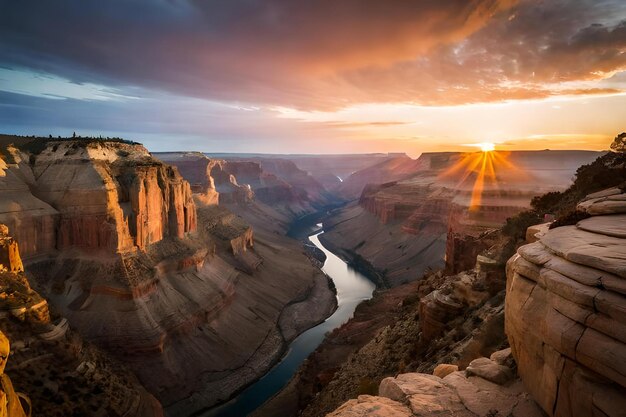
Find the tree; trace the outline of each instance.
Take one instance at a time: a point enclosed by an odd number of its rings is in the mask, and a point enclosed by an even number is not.
[[[73,132],[73,136],[71,137],[76,138],[76,132]]]
[[[623,132],[616,136],[613,142],[610,147],[614,152],[622,153],[626,153],[626,132]]]

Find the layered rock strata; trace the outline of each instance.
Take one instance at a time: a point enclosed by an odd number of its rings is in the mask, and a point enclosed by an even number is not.
[[[10,149],[13,163],[7,164],[0,185],[8,199],[0,207],[0,220],[8,225],[17,240],[22,243],[22,251],[25,258],[71,248],[94,252],[102,251],[124,253],[140,250],[167,237],[180,238],[196,229],[195,208],[190,188],[176,170],[152,158],[143,146],[120,143],[65,141],[50,141],[38,154],[26,154],[14,148]],[[32,209],[23,209],[23,204]]]
[[[507,219],[530,207],[530,200],[543,192],[565,189],[579,165],[591,161],[601,154],[593,152],[543,152],[479,153],[430,153],[421,155],[409,168],[401,163],[397,172],[387,167],[393,163],[387,160],[381,167],[369,167],[367,171],[378,169],[381,177],[371,176],[384,183],[365,185],[358,202],[348,206],[325,223],[324,240],[343,252],[346,259],[363,257],[388,285],[396,285],[418,278],[429,269],[437,269],[447,266],[449,274],[470,268],[481,249],[469,242],[468,247],[477,249],[471,253],[464,251],[450,253],[450,259],[444,259],[447,244],[458,247],[454,239],[473,237],[475,241],[484,233],[502,226]],[[493,172],[483,172],[476,166],[491,165]]]
[[[626,303],[626,196],[621,189],[613,189],[588,196],[577,208],[593,216],[574,225],[560,227],[542,232],[535,242],[521,247],[507,265],[506,330],[518,368],[519,373],[528,389],[547,414],[553,416],[623,415],[626,404]],[[532,233],[534,241],[538,233]]]
[[[2,376],[2,389],[8,402],[9,416],[15,415],[19,401],[15,401],[12,385],[21,391],[29,393],[30,399],[24,404],[28,414],[47,416],[77,413],[82,415],[103,413],[106,409],[107,415],[116,416],[132,415],[150,417],[163,417],[161,404],[142,387],[128,370],[110,363],[107,358],[90,346],[84,346],[78,335],[69,330],[67,319],[55,317],[59,324],[52,324],[47,301],[31,288],[22,265],[17,242],[8,235],[8,228],[0,224],[0,258],[9,260],[10,268],[0,268],[0,313],[7,319],[0,321],[0,327],[14,342],[11,351],[14,360],[9,363],[10,373],[19,377],[13,384],[6,375]],[[90,372],[82,372],[87,366]],[[8,351],[1,356],[8,356]],[[20,399],[25,397],[18,393]],[[59,375],[63,375],[61,382]]]
[[[159,158],[178,167],[185,178],[189,180],[203,202],[211,204],[217,202],[221,204],[245,206],[254,200],[266,204],[295,217],[315,210],[314,206],[321,206],[327,202],[326,190],[305,172],[297,168],[293,162],[278,158],[252,158],[230,157],[226,159],[210,158],[200,153],[157,153]]]
[[[12,200],[0,202],[0,220],[6,220],[28,256],[24,257],[33,286],[67,319],[45,333],[51,338],[66,337],[68,326],[127,364],[150,392],[174,413],[187,415],[224,400],[263,373],[279,358],[286,344],[299,333],[328,316],[336,306],[325,276],[311,264],[298,243],[274,233],[261,233],[263,244],[252,248],[256,235],[245,221],[209,199],[211,184],[206,171],[219,172],[236,190],[244,190],[246,199],[252,195],[250,187],[238,185],[234,176],[201,161],[198,178],[207,178],[206,188],[197,188],[196,196],[176,168],[153,158],[141,145],[120,141],[27,139],[11,138],[18,147],[4,153],[0,186]],[[51,232],[37,244],[29,243],[43,232]],[[294,320],[289,312],[307,310]],[[214,183],[216,192],[220,192],[217,178]],[[34,210],[19,210],[26,204]]]

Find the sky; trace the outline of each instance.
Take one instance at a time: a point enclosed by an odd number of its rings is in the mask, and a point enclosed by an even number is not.
[[[0,0],[0,133],[66,136],[72,135],[119,136],[144,143],[150,151],[191,150],[210,152],[316,153],[403,152],[416,156],[423,151],[467,150],[477,143],[494,142],[497,149],[607,149],[614,136],[626,129],[626,2],[619,0],[197,0],[38,0]]]

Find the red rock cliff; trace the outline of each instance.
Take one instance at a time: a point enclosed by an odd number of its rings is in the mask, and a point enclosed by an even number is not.
[[[87,251],[124,252],[142,249],[167,237],[183,238],[185,234],[196,230],[196,214],[190,186],[180,175],[177,170],[151,157],[143,146],[112,142],[98,142],[60,141],[49,142],[40,154],[30,155],[30,163],[10,166],[10,174],[0,179],[0,184],[9,189],[21,177],[21,196],[15,196],[15,205],[38,203],[48,215],[43,219],[35,221],[28,211],[19,210],[10,213],[8,206],[0,216],[10,221],[21,241],[26,242],[26,254],[35,255],[50,250],[49,224],[57,223],[53,246],[59,250],[74,247]],[[41,234],[47,239],[36,239]]]

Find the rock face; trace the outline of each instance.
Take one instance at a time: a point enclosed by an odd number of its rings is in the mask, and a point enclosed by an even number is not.
[[[21,243],[21,255],[25,258],[38,254],[53,252],[56,245],[56,224],[59,214],[54,208],[31,193],[31,188],[37,184],[31,168],[28,164],[28,159],[24,160],[21,152],[12,146],[4,150],[4,155],[0,154],[0,200],[0,223],[6,224],[12,232],[14,238]]]
[[[17,240],[24,243],[21,248],[25,258],[74,247],[84,251],[129,253],[137,249],[143,250],[149,245],[168,237],[181,238],[196,229],[196,215],[190,187],[175,169],[152,158],[143,146],[118,143],[63,141],[51,142],[38,154],[26,155],[13,148],[13,164],[8,164],[4,177],[0,177],[0,188],[8,190],[9,202],[0,206],[0,220],[8,225]],[[22,204],[32,208],[22,209]]]
[[[547,414],[553,416],[623,415],[626,404],[626,269],[626,236],[625,229],[626,195],[617,188],[588,196],[578,207],[593,216],[574,225],[559,227],[546,232],[535,242],[521,247],[507,266],[506,330],[520,375],[528,389]]]
[[[247,222],[214,202],[221,184],[245,204],[254,194],[249,186],[240,186],[226,165],[196,157],[185,169],[188,176],[194,176],[195,197],[189,183],[180,175],[178,169],[152,157],[141,145],[118,141],[33,139],[25,145],[17,138],[10,138],[18,147],[2,153],[0,184],[0,221],[5,221],[27,255],[24,259],[32,284],[65,319],[47,333],[50,338],[63,337],[69,327],[128,366],[152,394],[174,414],[188,415],[222,401],[265,372],[279,357],[286,343],[331,313],[336,305],[325,276],[311,264],[298,243],[276,233],[260,231],[263,245],[252,247],[258,235]],[[236,165],[240,175],[256,176],[258,164]],[[288,312],[301,309],[308,311],[295,319]]]
[[[258,156],[249,156],[219,155],[219,158],[208,157],[198,153],[156,153],[160,159],[178,167],[185,178],[189,180],[203,202],[211,204],[215,202],[215,198],[205,196],[218,194],[217,201],[236,212],[249,211],[251,203],[256,202],[270,207],[278,215],[287,217],[288,222],[316,211],[320,208],[337,200],[313,176],[297,167],[293,161],[277,156],[262,157]]]
[[[47,301],[31,288],[28,280],[24,273],[24,271],[17,242],[9,235],[9,229],[0,223],[0,315],[5,316],[13,317],[26,322],[37,325],[47,325],[50,321],[50,316]]]
[[[408,373],[384,379],[378,389],[378,396],[361,395],[356,399],[348,401],[328,416],[337,417],[368,416],[366,417],[391,416],[405,417],[422,416],[478,417],[489,416],[541,417],[543,413],[524,390],[519,380],[507,384],[512,378],[512,372],[509,368],[499,365],[487,358],[481,358],[474,361],[466,371],[453,371],[442,378],[432,375],[420,373]],[[495,384],[492,379],[499,379]],[[482,369],[477,374],[476,369]]]
[[[156,160],[140,145],[91,143],[85,146],[75,143],[53,142],[34,158],[33,173],[37,179],[37,195],[57,209],[60,215],[59,231],[56,248],[61,249],[77,246],[84,250],[112,249],[121,253],[129,252],[137,248],[141,250],[167,237],[183,238],[185,234],[196,229],[195,208],[189,185],[175,169]]]

